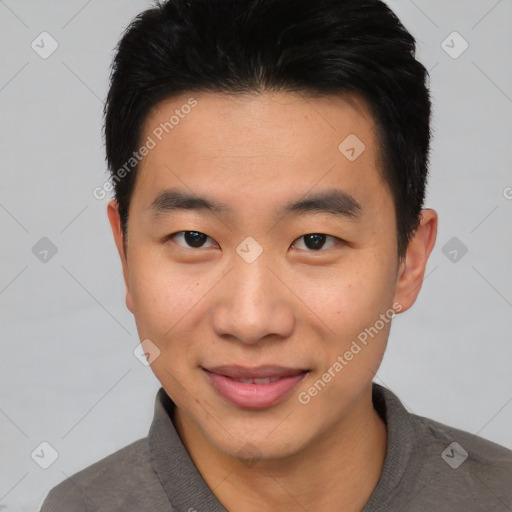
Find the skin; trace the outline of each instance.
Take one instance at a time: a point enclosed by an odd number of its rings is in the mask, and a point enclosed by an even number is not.
[[[150,339],[161,351],[150,367],[177,406],[173,421],[196,466],[221,503],[231,512],[327,510],[361,511],[379,481],[386,450],[386,427],[371,405],[371,381],[382,360],[389,334],[390,322],[306,405],[299,403],[298,394],[308,390],[364,330],[395,305],[397,312],[407,311],[417,297],[437,232],[437,213],[426,209],[401,261],[397,254],[395,211],[390,190],[381,177],[374,122],[362,98],[348,95],[324,98],[306,98],[290,93],[266,93],[234,97],[221,94],[199,93],[196,107],[141,161],[129,211],[128,236],[124,245],[116,201],[109,202],[108,214],[123,267],[127,307],[134,314],[140,339]],[[242,409],[230,404],[212,388],[201,368],[225,364],[248,366],[271,364],[311,370],[293,393],[275,406],[256,410]],[[277,214],[282,206],[309,194],[334,188],[351,194],[361,205],[360,217],[352,218],[327,213]],[[207,197],[226,204],[231,210],[222,212],[181,210],[155,216],[150,207],[155,198],[167,188]],[[191,94],[165,100],[150,112],[143,127],[141,141],[185,103]],[[367,147],[355,161],[349,161],[337,147],[350,134],[355,134]],[[235,250],[246,237],[253,237],[264,251],[253,263],[247,263]],[[181,231],[198,231],[211,237],[203,248],[188,248],[183,237],[165,237]],[[311,233],[327,233],[326,247],[317,251],[307,248],[302,237]]]

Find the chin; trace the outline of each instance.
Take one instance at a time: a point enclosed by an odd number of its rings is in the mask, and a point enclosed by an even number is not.
[[[244,426],[237,427],[228,423],[225,425],[226,431],[220,428],[214,432],[202,430],[211,444],[218,450],[228,456],[245,462],[248,466],[258,460],[269,461],[283,459],[293,456],[308,444],[303,428],[295,432],[289,428],[285,431],[277,432],[276,425],[280,422],[272,422],[272,426],[268,423],[262,424],[258,427],[249,429]]]
[[[295,455],[300,449],[300,441],[296,439],[291,443],[286,443],[284,438],[271,441],[262,437],[254,439],[249,438],[245,439],[240,438],[237,443],[223,443],[219,448],[227,455],[241,461],[248,466],[253,465],[259,462],[267,461],[267,462],[285,459]]]

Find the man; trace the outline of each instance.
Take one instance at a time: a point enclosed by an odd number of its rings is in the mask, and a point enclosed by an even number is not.
[[[430,136],[430,103],[424,67],[415,59],[415,41],[389,9],[379,0],[247,0],[235,2],[204,0],[173,0],[141,14],[126,31],[116,53],[106,107],[106,149],[116,198],[108,204],[108,215],[123,267],[127,307],[133,312],[144,352],[162,386],[156,398],[155,417],[148,436],[76,474],[52,490],[41,511],[323,511],[512,511],[512,452],[478,437],[408,413],[395,395],[371,381],[384,355],[393,317],[414,305],[437,234],[437,213],[423,208]]]

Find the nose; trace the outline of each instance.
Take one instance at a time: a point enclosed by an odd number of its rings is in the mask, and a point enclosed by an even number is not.
[[[264,339],[269,340],[273,338],[282,339],[290,336],[293,332],[296,321],[293,308],[293,296],[290,291],[277,276],[275,270],[270,268],[262,257],[249,264],[240,258],[218,288],[217,293],[217,299],[212,316],[212,329],[217,336],[238,341],[248,345],[255,344]]]

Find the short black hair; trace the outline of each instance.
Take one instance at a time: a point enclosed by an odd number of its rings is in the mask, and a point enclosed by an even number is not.
[[[142,126],[150,110],[163,100],[182,93],[204,92],[236,94],[284,91],[320,97],[349,92],[365,98],[377,126],[381,171],[391,191],[395,206],[399,257],[403,257],[411,236],[417,227],[424,200],[429,158],[431,102],[427,85],[428,72],[415,57],[415,40],[391,10],[381,0],[169,0],[145,11],[135,18],[126,30],[116,49],[105,108],[105,132],[106,154],[125,237],[130,201],[135,182],[137,166],[132,157],[133,170],[126,173],[126,165],[140,143]],[[121,180],[117,171],[124,167],[125,171]]]

